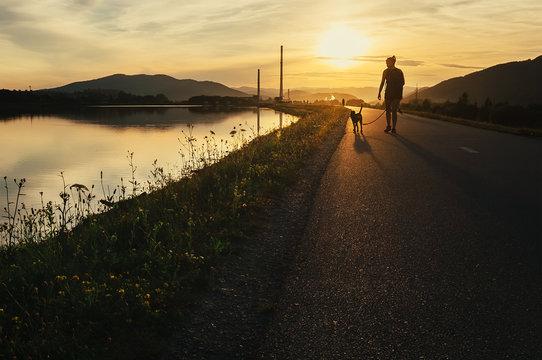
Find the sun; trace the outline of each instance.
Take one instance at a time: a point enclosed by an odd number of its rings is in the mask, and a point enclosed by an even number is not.
[[[335,66],[340,67],[348,67],[353,65],[357,62],[356,58],[364,55],[367,49],[369,41],[366,37],[357,30],[345,24],[340,23],[334,25],[330,28],[322,35],[321,40],[316,50],[316,53],[318,57]]]

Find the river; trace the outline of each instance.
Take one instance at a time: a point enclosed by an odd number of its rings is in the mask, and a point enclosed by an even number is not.
[[[107,198],[117,189],[117,197],[123,184],[129,196],[133,191],[130,181],[135,178],[143,191],[148,181],[157,181],[150,173],[157,167],[163,168],[165,173],[174,176],[181,176],[183,165],[189,160],[189,149],[192,144],[196,149],[211,148],[223,155],[230,149],[239,145],[243,142],[281,127],[290,125],[297,118],[268,109],[248,109],[232,111],[218,110],[211,111],[198,107],[106,107],[59,115],[24,115],[0,119],[0,214],[4,215],[8,200],[15,203],[17,190],[14,180],[26,179],[20,199],[29,208],[40,208],[42,200],[60,203],[60,193],[74,184],[84,185],[99,199]],[[7,195],[3,176],[7,177],[8,193]]]

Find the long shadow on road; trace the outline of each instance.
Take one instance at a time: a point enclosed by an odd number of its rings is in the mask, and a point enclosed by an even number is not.
[[[356,133],[355,135],[354,148],[357,153],[371,152],[371,147],[369,143],[368,144],[367,139],[364,134],[362,134]]]
[[[384,170],[384,167],[381,161],[375,155],[370,144],[369,139],[376,139],[371,137],[367,137],[363,134],[356,133],[354,140],[354,149],[357,154],[361,154],[366,153],[370,155],[372,159],[379,168],[380,170]]]

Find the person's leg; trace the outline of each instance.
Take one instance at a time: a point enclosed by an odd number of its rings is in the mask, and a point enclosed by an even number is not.
[[[399,105],[400,99],[392,99],[394,100],[390,101],[391,105],[392,119],[392,125],[393,123],[392,131],[395,131],[397,122],[397,113]]]
[[[392,102],[391,100],[385,99],[385,106],[386,116],[387,126],[385,130],[385,132],[387,132],[391,130],[391,126],[390,126],[392,114]]]

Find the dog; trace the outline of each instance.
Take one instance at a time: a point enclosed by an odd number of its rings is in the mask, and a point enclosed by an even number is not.
[[[352,131],[356,134],[359,129],[360,134],[364,133],[363,132],[362,127],[362,116],[361,112],[362,108],[361,106],[360,109],[359,113],[354,112],[356,111],[351,111],[350,117],[351,117],[353,125],[354,130]]]

